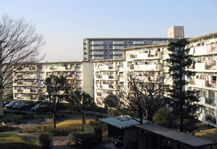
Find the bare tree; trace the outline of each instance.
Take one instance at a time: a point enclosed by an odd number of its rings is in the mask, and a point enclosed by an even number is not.
[[[12,79],[12,75],[14,71],[14,65],[19,66],[18,64],[30,62],[35,62],[40,60],[44,57],[40,55],[41,48],[45,43],[45,41],[43,36],[39,34],[37,34],[35,26],[30,24],[31,23],[26,23],[25,19],[24,18],[18,19],[12,19],[8,16],[4,14],[0,20],[0,40],[2,44],[0,51],[0,107],[2,107],[2,99],[5,89],[7,89],[11,87]],[[0,115],[2,115],[1,112]]]
[[[149,76],[151,75],[143,76],[139,76],[134,73],[130,73],[132,74],[128,74],[127,85],[128,86],[125,86],[119,87],[119,95],[117,95],[117,98],[112,98],[109,96],[103,101],[109,105],[107,106],[115,105],[115,102],[117,106],[112,106],[121,112],[121,113],[131,115],[137,113],[135,114],[139,117],[139,121],[141,124],[144,117],[146,119],[151,121],[154,114],[160,107],[165,106],[164,95],[165,80],[163,76],[159,74],[156,76]]]

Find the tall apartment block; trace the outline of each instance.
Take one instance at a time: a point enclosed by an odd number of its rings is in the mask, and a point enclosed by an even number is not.
[[[126,48],[140,46],[149,45],[153,45],[165,43],[168,43],[172,41],[174,41],[177,39],[167,38],[87,38],[83,40],[83,60],[85,61],[104,60],[115,60],[122,59],[122,50],[120,49]]]
[[[169,28],[168,31],[168,38],[184,38],[184,26],[173,26]]]
[[[94,62],[94,99],[97,105],[103,107],[104,105],[103,101],[106,96],[110,94],[118,95],[119,93],[118,87],[123,86],[128,87],[127,82],[127,74],[133,73],[137,79],[141,79],[145,76],[147,76],[151,79],[155,79],[159,75],[164,75],[165,80],[168,85],[172,83],[172,79],[169,78],[168,71],[167,63],[166,61],[169,57],[167,47],[168,49],[168,44],[163,44],[159,45],[152,45],[137,47],[127,48],[123,49],[123,54],[124,56],[122,60],[114,60],[100,61]],[[191,82],[185,89],[195,89],[200,91],[200,104],[204,106],[198,112],[200,120],[213,126],[217,128],[217,61],[217,32],[206,35],[194,38],[187,40],[191,43],[186,47],[191,49],[190,50],[189,54],[192,55],[193,61],[192,65],[186,68],[187,69],[195,72],[197,74],[192,78],[186,78]]]
[[[40,63],[26,64],[15,66],[14,71],[15,71],[13,75],[13,99],[18,100],[18,99],[25,100],[38,100],[38,96],[41,94],[46,94],[46,87],[44,84],[45,79],[51,75],[59,76],[62,75],[68,79],[66,80],[70,80],[75,79],[77,83],[77,87],[83,90],[89,94],[93,97],[93,70],[92,72],[93,65],[92,63],[82,62],[59,62],[55,63],[51,62],[53,63]]]

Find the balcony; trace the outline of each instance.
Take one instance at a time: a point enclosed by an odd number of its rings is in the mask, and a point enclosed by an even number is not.
[[[104,60],[104,57],[102,56],[94,56],[93,55],[92,60]]]
[[[101,96],[103,94],[99,92],[96,93],[97,96]]]
[[[95,50],[104,49],[104,47],[102,46],[94,46],[90,49]]]
[[[130,59],[138,60],[137,59],[139,60],[140,59],[156,59],[161,58],[161,53],[159,52],[154,51],[156,52],[145,53],[131,54],[130,55]]]
[[[102,79],[107,79],[105,80],[110,79],[116,79],[116,76],[110,75],[102,75]]]
[[[123,54],[123,52],[121,51],[113,51],[113,54]]]
[[[195,47],[195,51],[194,55],[201,55],[206,54],[206,46],[201,46],[199,47]]]
[[[159,64],[146,64],[144,65],[133,65],[132,67],[132,65],[128,68],[130,69],[142,71],[158,71],[162,70],[162,66]]]
[[[209,98],[205,98],[205,104],[211,105],[212,106],[216,106],[216,103],[217,99]]]
[[[113,41],[113,44],[124,44],[124,41]]]
[[[99,67],[95,69],[97,70],[116,70],[116,67],[112,66],[105,65],[101,66],[99,66]]]
[[[97,78],[101,79],[102,77],[102,75],[96,75],[96,79]]]
[[[144,44],[144,41],[133,41],[133,44]]]
[[[100,55],[104,54],[104,51],[92,51],[92,54],[95,55]]]
[[[102,87],[102,89],[109,89],[109,84],[103,84]]]
[[[216,125],[217,124],[216,119],[217,118],[213,115],[205,114],[205,121],[206,121],[212,124]]]
[[[113,49],[123,49],[125,47],[123,46],[113,46]]]
[[[117,56],[113,56],[113,60],[123,59],[121,58],[123,57]]]
[[[92,44],[95,45],[103,44],[103,41],[92,41]]]

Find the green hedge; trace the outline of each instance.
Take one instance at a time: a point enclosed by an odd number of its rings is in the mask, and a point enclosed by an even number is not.
[[[80,144],[77,142],[75,142],[77,146],[78,146],[82,149],[86,149],[94,147],[100,144],[101,143],[101,139],[99,139],[99,137],[97,133],[95,134],[94,134],[87,132],[82,132],[84,131],[80,132],[73,133],[71,139],[72,137],[72,141],[74,137],[78,138],[82,140],[81,144]]]
[[[9,126],[1,126],[0,124],[0,132],[11,131],[9,130],[13,130],[15,129]]]
[[[37,126],[33,128],[28,128],[23,130],[24,133],[44,133],[54,136],[66,136],[70,133],[69,132],[80,130],[82,129],[82,125],[80,125],[76,127],[71,126],[73,127],[71,128],[54,128],[50,125],[51,126]]]

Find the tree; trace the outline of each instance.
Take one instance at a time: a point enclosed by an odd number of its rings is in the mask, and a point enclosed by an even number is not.
[[[156,112],[153,117],[153,123],[156,124],[164,126],[169,128],[173,128],[173,127],[175,123],[174,119],[175,119],[171,111],[166,108],[167,107],[163,107],[161,108],[157,111]]]
[[[195,73],[191,71],[186,70],[186,67],[192,64],[192,62],[191,55],[188,55],[190,49],[184,47],[188,44],[190,43],[185,40],[186,39],[181,39],[176,42],[171,42],[169,45],[168,50],[172,53],[168,55],[171,57],[167,60],[169,67],[169,72],[173,80],[173,86],[172,84],[168,91],[167,103],[174,115],[178,120],[177,127],[181,132],[191,132],[198,128],[195,125],[197,121],[197,117],[196,113],[200,107],[198,103],[199,101],[198,92],[195,90],[187,90],[186,91],[185,86],[190,83],[185,79],[187,78],[185,77],[190,78],[195,75]]]
[[[67,81],[67,79],[65,77],[61,76],[60,77],[51,75],[50,77],[46,78],[45,83],[47,90],[48,96],[47,94],[48,100],[48,104],[49,108],[51,111],[53,115],[53,127],[56,128],[56,114],[58,110],[60,102],[64,100],[68,100],[66,99],[69,98],[69,91],[71,87]]]
[[[35,62],[41,60],[43,57],[38,56],[40,55],[41,47],[45,44],[44,37],[36,32],[36,30],[35,26],[30,24],[31,23],[26,23],[25,19],[23,18],[15,20],[16,19],[12,19],[6,15],[2,15],[4,16],[0,19],[0,44],[2,41],[2,46],[0,46],[0,105],[2,108],[2,98],[5,90],[11,87],[12,81],[12,75],[14,71],[14,66],[19,66],[20,63]]]
[[[150,77],[151,76],[144,76],[140,79],[139,76],[135,74],[130,74],[129,73],[127,83],[128,81],[128,87],[124,86],[118,88],[119,92],[119,95],[116,95],[108,96],[104,99],[104,103],[111,107],[115,108],[121,112],[121,113],[126,114],[133,116],[137,115],[139,117],[139,121],[142,125],[142,121],[144,117],[148,120],[152,120],[153,115],[157,109],[158,110],[161,107],[165,105],[164,100],[164,83],[165,83],[164,79],[161,74],[157,74]],[[118,105],[114,106],[114,105],[118,103]]]
[[[70,98],[68,100],[69,104],[70,102],[71,108],[68,110],[74,111],[78,111],[82,113],[82,123],[85,124],[85,115],[84,110],[91,110],[94,106],[95,104],[92,97],[88,94],[83,91],[77,90],[74,91],[70,93]]]

